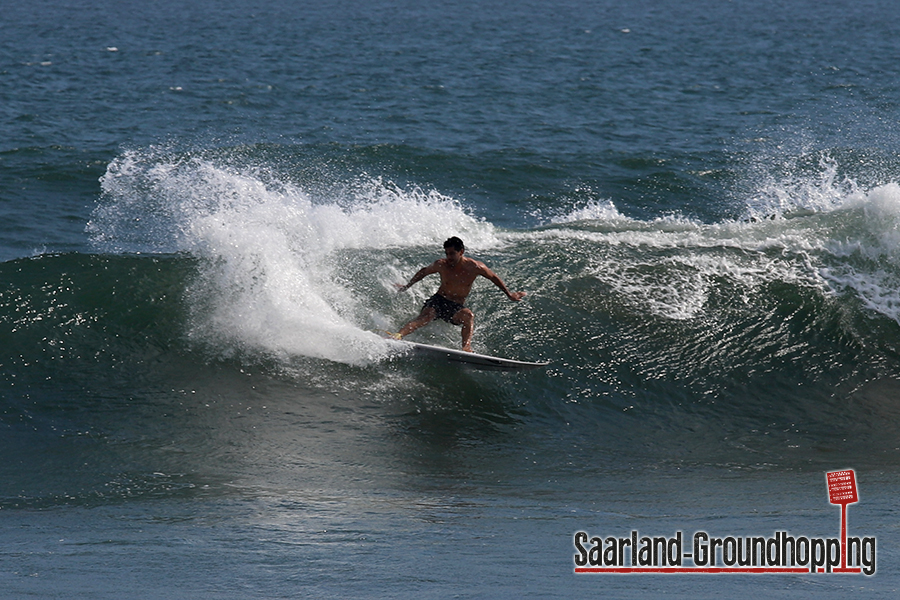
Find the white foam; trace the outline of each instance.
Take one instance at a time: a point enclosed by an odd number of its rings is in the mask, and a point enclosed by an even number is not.
[[[839,163],[833,158],[824,154],[818,157],[816,169],[811,172],[797,164],[800,159],[809,159],[807,152],[803,152],[791,162],[782,168],[788,173],[779,175],[767,174],[758,176],[755,187],[746,200],[747,208],[745,219],[750,220],[772,219],[789,215],[821,213],[825,213],[844,208],[848,202],[855,202],[864,193],[853,179],[839,175]]]
[[[819,171],[805,179],[794,176],[778,184],[768,181],[763,188],[767,194],[754,194],[748,202],[749,214],[768,214],[768,218],[748,218],[709,224],[675,216],[642,222],[622,215],[611,202],[587,204],[553,220],[553,225],[522,234],[524,238],[536,241],[583,245],[591,249],[591,273],[624,303],[641,312],[678,320],[700,317],[717,281],[731,281],[749,302],[755,290],[775,281],[816,289],[827,295],[852,293],[868,308],[900,322],[900,185],[892,183],[865,190],[849,179],[838,180],[836,165],[823,159]]]
[[[608,223],[620,223],[632,220],[620,213],[613,202],[609,200],[602,201],[592,200],[581,206],[576,208],[565,214],[558,216],[552,218],[550,222],[555,224],[572,223],[583,221],[598,221]]]
[[[822,276],[836,292],[854,292],[867,308],[900,322],[900,184],[890,183],[875,188],[868,193],[860,194],[848,201],[843,219],[845,226],[838,229],[839,233],[823,246],[832,259],[820,268]]]
[[[332,191],[332,198],[318,197],[297,185],[253,169],[233,169],[202,158],[167,159],[151,152],[127,152],[111,164],[102,181],[104,196],[88,227],[95,244],[106,251],[188,252],[200,259],[199,274],[186,293],[192,314],[191,338],[225,353],[253,351],[284,357],[300,355],[356,364],[365,363],[388,352],[388,346],[376,335],[368,332],[356,316],[367,313],[366,299],[347,286],[339,254],[345,250],[382,251],[391,247],[438,247],[449,234],[463,235],[470,245],[484,247],[500,243],[491,225],[470,215],[458,202],[434,191],[401,188],[377,179],[346,187],[343,194]]]
[[[824,294],[854,294],[868,308],[900,322],[900,185],[892,183],[865,190],[848,179],[839,180],[835,166],[827,160],[806,181],[793,175],[780,184],[769,180],[747,200],[748,213],[762,215],[775,207],[774,217],[705,223],[675,215],[644,221],[626,216],[610,201],[589,201],[535,229],[499,233],[491,224],[474,217],[455,200],[432,190],[400,187],[366,176],[319,193],[260,168],[234,168],[201,158],[169,158],[155,151],[127,152],[112,163],[102,181],[104,196],[87,228],[98,248],[109,251],[189,252],[200,259],[200,270],[187,295],[192,314],[190,336],[223,352],[258,351],[285,357],[301,355],[357,364],[385,355],[388,346],[365,329],[396,320],[409,305],[390,315],[378,314],[378,306],[390,308],[393,283],[409,278],[409,267],[392,258],[376,257],[361,267],[369,273],[348,275],[346,261],[408,248],[414,253],[437,248],[449,234],[459,234],[476,250],[518,243],[525,254],[545,244],[579,258],[578,272],[553,263],[548,268],[574,278],[589,275],[604,283],[620,302],[638,311],[676,320],[701,318],[711,296],[725,280],[748,302],[771,281],[813,288]]]

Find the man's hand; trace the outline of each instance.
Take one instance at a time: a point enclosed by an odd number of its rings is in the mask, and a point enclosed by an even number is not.
[[[507,296],[513,301],[519,301],[528,293],[523,291],[524,292],[510,292]]]

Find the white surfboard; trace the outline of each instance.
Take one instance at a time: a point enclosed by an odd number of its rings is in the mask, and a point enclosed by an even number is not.
[[[408,348],[412,352],[438,359],[443,359],[450,362],[463,363],[477,368],[488,369],[521,370],[526,369],[532,369],[547,366],[550,362],[528,362],[463,351],[444,347],[399,340],[394,340],[394,342]]]

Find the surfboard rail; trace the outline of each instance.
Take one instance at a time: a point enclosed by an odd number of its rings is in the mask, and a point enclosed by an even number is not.
[[[463,364],[485,369],[520,370],[533,369],[548,366],[551,362],[534,362],[512,359],[465,351],[404,340],[398,340],[389,335],[389,340],[405,349],[416,354]]]

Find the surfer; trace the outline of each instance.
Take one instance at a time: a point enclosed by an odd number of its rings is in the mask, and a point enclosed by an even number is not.
[[[454,236],[444,242],[445,257],[419,270],[406,285],[395,284],[400,294],[428,275],[438,273],[441,278],[441,283],[436,293],[425,302],[421,312],[417,317],[402,327],[394,337],[400,339],[437,318],[462,327],[462,350],[472,352],[471,343],[474,326],[474,313],[463,305],[476,278],[481,275],[491,281],[513,301],[519,301],[527,292],[511,292],[499,276],[481,262],[464,256],[465,248],[462,240]]]

